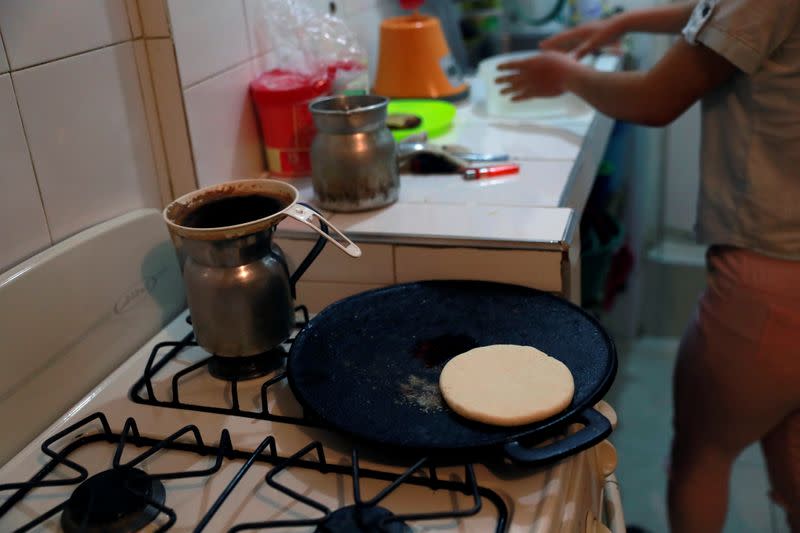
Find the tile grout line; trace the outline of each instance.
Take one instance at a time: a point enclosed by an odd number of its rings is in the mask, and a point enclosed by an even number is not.
[[[50,224],[45,206],[37,172],[25,123],[23,119],[13,75],[12,76],[11,63],[8,48],[5,44],[4,39],[0,31],[0,43],[2,43],[9,69],[8,74],[12,90],[12,94],[17,110],[28,153],[28,156],[34,176],[37,191],[42,209],[42,213],[45,220],[45,225],[48,235],[51,247],[54,243],[53,234]]]
[[[128,10],[130,2],[124,2],[131,30],[132,43],[141,41],[150,80],[149,87],[152,96],[156,122],[155,126],[158,131],[159,139],[150,139],[150,145],[156,176],[158,183],[159,196],[165,192],[170,196],[166,199],[162,197],[162,207],[166,206],[175,196],[172,186],[168,160],[163,138],[163,133],[161,129],[160,118],[158,113],[156,93],[152,81],[152,70],[149,60],[149,55],[147,51],[147,47],[144,23],[141,15],[140,0],[132,0],[139,23],[140,36],[134,36],[132,17]],[[139,64],[136,60],[136,52],[135,45],[133,45],[134,58],[137,69],[137,76],[139,80],[140,94],[145,115],[145,121],[149,123],[147,100],[145,96],[146,87],[139,68]],[[163,190],[162,178],[159,174],[158,169],[157,144],[161,147],[166,168],[166,185],[167,191]],[[150,132],[148,127],[148,137]]]
[[[250,12],[247,8],[245,0],[242,0],[243,10],[245,21],[245,31],[248,43],[248,58],[247,62],[252,62],[258,59],[271,55],[273,51],[271,46],[269,50],[262,52],[258,51],[257,43],[253,43],[251,39],[251,25]],[[248,94],[247,99],[256,124],[258,140],[259,151],[262,168],[269,172],[268,164],[264,147],[262,126],[259,119],[255,102],[250,95],[249,84],[248,87]],[[255,77],[259,76],[262,72],[256,72]]]
[[[33,172],[37,190],[48,234],[50,245],[55,244],[53,234],[45,205],[41,188],[39,181],[36,165],[34,160],[27,130],[22,114],[14,81],[14,77],[9,71],[9,78],[11,85],[15,104],[17,108],[19,119],[26,145],[31,166]]]
[[[2,33],[0,30],[0,43],[2,43],[3,47],[4,54],[3,55],[5,56],[8,67],[8,73],[10,74],[12,70],[10,58],[8,50],[8,47],[5,45],[3,35],[2,37]]]
[[[146,35],[144,20],[141,13],[140,0],[134,0],[136,10],[139,21],[141,28],[141,34],[139,38],[145,39]]]
[[[161,1],[170,35],[171,47],[178,83],[178,89],[182,106],[183,123],[191,158],[193,174],[194,186],[193,190],[199,188],[198,167],[196,159],[195,150],[190,127],[185,98],[186,90],[183,86],[175,40],[172,30],[171,13],[168,5],[165,0],[158,0]],[[170,181],[173,197],[177,197],[175,190],[175,184],[171,176]],[[169,165],[169,153],[166,149],[165,143],[165,154]],[[162,142],[166,143],[164,133],[162,127]],[[159,124],[161,124],[160,112],[159,114]],[[148,63],[150,62],[149,53],[148,54]],[[155,102],[158,103],[158,97]]]
[[[145,91],[149,88],[152,94],[155,117],[156,122],[155,126],[159,133],[159,139],[150,139],[150,145],[158,183],[159,195],[161,196],[162,189],[161,178],[158,174],[157,162],[158,158],[156,151],[159,144],[163,152],[166,169],[166,184],[170,198],[166,199],[162,198],[162,208],[176,197],[172,185],[170,169],[163,137],[156,93],[153,83],[153,72],[150,62],[146,40],[142,39],[142,46],[145,57],[146,67],[149,72],[149,87],[148,87],[143,78],[143,74],[139,71],[139,65],[135,58],[137,50],[133,50],[135,63],[137,67],[137,76],[139,81],[140,93],[146,121],[149,122],[147,100],[145,97]],[[147,136],[151,136],[149,130]]]
[[[182,91],[186,91],[195,87],[200,84],[210,80],[216,77],[235,69],[241,67],[256,58],[254,57],[248,57],[231,65],[204,77],[185,86],[181,85]],[[177,63],[177,53],[176,55],[176,65]],[[266,53],[261,55],[267,55],[269,52]]]
[[[262,52],[257,50],[257,47],[252,43],[249,28],[250,21],[249,12],[243,0],[241,0],[245,25],[245,34],[248,48],[247,52],[249,56],[245,59],[223,68],[185,86],[181,85],[183,91],[186,91],[204,82],[214,78],[229,71],[242,66],[251,61],[271,54],[273,50],[269,50]],[[177,56],[176,63],[177,65]]]
[[[128,7],[129,1],[123,1],[123,6],[125,10],[126,16],[128,22],[128,26],[130,31],[130,40],[132,41],[136,39],[135,33],[133,27],[132,17]],[[138,0],[132,0],[136,5],[137,9],[136,10],[138,16]],[[140,30],[142,30],[141,23],[141,19],[139,16]],[[143,37],[143,30],[142,35]]]
[[[242,11],[244,19],[245,27],[245,35],[247,43],[248,49],[248,53],[251,59],[252,59],[253,52],[255,47],[251,37],[250,26],[250,20],[249,11],[245,2],[245,0],[240,0],[242,7]]]
[[[192,162],[194,183],[194,189],[199,188],[198,167],[194,142],[192,137],[186,103],[186,89],[183,88],[182,83],[176,47],[174,39],[172,39],[171,53],[172,52],[178,80],[178,90],[180,94],[180,99],[182,107],[182,111],[183,121]]]
[[[177,196],[174,189],[173,177],[169,162],[170,159],[166,144],[164,130],[162,126],[163,122],[159,101],[158,92],[155,87],[155,83],[153,73],[154,73],[146,38],[144,43],[147,66],[150,72],[150,88],[153,94],[157,125],[160,135],[161,147],[164,153],[165,160],[167,167],[168,187],[173,200]]]
[[[15,69],[10,68],[10,72],[20,72],[59,61],[68,59],[109,48],[123,44],[128,42],[132,42],[137,39],[130,38],[117,41],[104,45],[84,50],[63,56],[42,61],[23,67]]]

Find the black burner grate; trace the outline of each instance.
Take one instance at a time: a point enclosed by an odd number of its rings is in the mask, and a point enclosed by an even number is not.
[[[156,530],[165,531],[175,523],[176,513],[162,503],[156,483],[152,493],[143,492],[130,484],[136,477],[129,473],[138,465],[161,450],[167,448],[190,450],[217,457],[214,466],[203,470],[147,474],[148,482],[210,476],[220,469],[224,455],[232,449],[229,433],[223,429],[218,447],[205,446],[197,427],[193,425],[186,426],[165,439],[154,439],[141,436],[134,419],[128,418],[121,433],[115,435],[111,430],[106,417],[103,413],[95,413],[79,421],[46,440],[41,447],[42,452],[52,459],[28,482],[0,484],[0,491],[16,490],[0,507],[0,519],[33,489],[46,487],[78,485],[76,492],[67,500],[57,505],[16,531],[29,531],[62,511],[62,525],[68,530],[73,527],[78,531],[92,531],[90,527],[95,519],[102,523],[104,509],[95,508],[87,502],[88,508],[81,508],[83,496],[82,491],[102,478],[108,483],[112,477],[128,483],[127,487],[114,488],[139,499],[129,503],[130,509],[120,509],[131,513],[120,514],[112,524],[104,523],[107,528],[101,530],[131,531],[131,526],[139,523],[143,515],[148,515],[147,524],[161,514],[166,515],[166,522]],[[116,446],[111,469],[90,478],[86,468],[68,459],[69,454],[80,446],[103,440]],[[53,450],[53,445],[67,436],[88,428],[95,422],[99,422],[103,431],[79,438],[58,452]],[[149,448],[127,463],[122,463],[121,458],[127,443],[138,447],[145,446]],[[74,477],[66,479],[45,479],[58,466],[64,466],[77,473]],[[193,436],[194,442],[189,444],[177,442],[184,436]],[[79,515],[82,521],[75,522]]]
[[[273,465],[264,479],[268,486],[320,512],[320,518],[304,520],[278,520],[238,524],[229,531],[317,526],[318,531],[358,531],[354,525],[363,530],[379,530],[389,533],[408,531],[406,523],[443,519],[456,519],[475,515],[482,509],[483,501],[490,501],[497,514],[496,532],[505,531],[508,515],[505,503],[497,493],[478,485],[471,465],[465,465],[465,481],[443,480],[438,477],[436,467],[425,458],[419,460],[402,474],[360,468],[358,450],[352,449],[352,464],[332,464],[326,461],[322,444],[314,441],[289,457],[279,456],[274,436],[267,436],[254,452],[234,449],[228,430],[223,429],[217,446],[205,445],[197,426],[187,425],[164,440],[141,436],[134,418],[128,418],[121,433],[113,433],[104,414],[96,412],[46,440],[40,448],[51,460],[27,482],[0,484],[0,492],[14,491],[0,506],[0,530],[3,517],[32,491],[38,488],[58,486],[77,486],[71,498],[55,506],[16,531],[29,531],[61,513],[61,522],[67,530],[88,531],[132,531],[162,515],[157,531],[163,532],[171,528],[177,520],[176,512],[169,507],[169,492],[164,499],[159,488],[164,481],[212,476],[220,470],[225,459],[245,461],[243,465],[221,493],[193,531],[203,531],[249,469],[256,463]],[[352,478],[355,504],[334,511],[282,484],[275,478],[288,469],[296,467],[315,470],[324,474],[345,475]],[[388,509],[378,506],[401,485],[411,485],[464,494],[472,498],[473,504],[469,509],[434,513],[395,515]],[[168,449],[195,453],[213,459],[213,465],[206,469],[180,472],[145,473],[136,467],[152,456]],[[110,469],[90,477],[87,469],[68,458],[77,449],[97,442],[106,442],[116,448]],[[136,497],[125,504],[117,500],[115,508],[89,509],[92,489],[106,490],[103,485],[111,480],[113,497],[127,491]],[[365,478],[388,481],[389,485],[373,498],[364,501],[360,494],[360,481]],[[47,479],[58,466],[66,467],[77,474],[69,479]],[[126,446],[145,447],[144,451],[128,462],[121,461]],[[73,439],[59,451],[54,451],[53,444],[69,436]],[[98,423],[101,429],[98,433],[87,431]],[[106,527],[110,522],[119,525],[118,529]],[[427,476],[416,475],[427,467]],[[315,458],[307,458],[312,452]]]
[[[249,365],[250,358],[242,358],[243,371],[237,375],[235,369],[231,371],[229,361],[220,362],[218,356],[209,356],[175,373],[170,379],[171,399],[159,398],[155,392],[154,379],[161,376],[161,371],[184,350],[197,345],[194,339],[194,335],[191,331],[179,342],[160,342],[152,350],[142,376],[136,381],[130,392],[131,400],[137,403],[153,406],[213,413],[310,426],[319,426],[308,418],[275,414],[269,411],[268,393],[270,388],[286,380],[285,363],[286,354],[284,349],[277,349],[258,362],[254,362],[255,368],[251,369]],[[181,381],[188,376],[203,369],[207,370],[211,375],[220,378],[220,395],[225,394],[226,386],[230,385],[231,407],[223,407],[185,401],[181,399]],[[260,391],[261,410],[251,410],[243,408],[240,403],[239,382],[252,379],[256,375],[265,373],[262,363],[269,367],[266,371],[277,370],[276,374],[262,383]],[[305,306],[299,306],[295,311],[301,315],[297,326],[301,329],[309,323],[309,312]],[[289,344],[293,343],[294,337],[285,342]],[[187,322],[191,323],[191,319],[187,317]]]
[[[351,476],[353,484],[353,495],[355,504],[334,510],[311,498],[295,491],[277,481],[276,477],[291,467],[305,465],[302,458],[313,453],[317,456],[310,464],[315,464],[314,468],[323,473],[342,473],[341,466],[330,464],[326,461],[322,445],[318,442],[312,442],[270,470],[265,479],[269,486],[323,514],[320,518],[256,522],[240,524],[230,530],[235,532],[273,528],[290,528],[316,526],[318,531],[337,533],[377,531],[385,533],[404,533],[411,530],[405,523],[469,517],[479,513],[482,507],[482,495],[490,499],[500,514],[496,531],[503,531],[506,520],[505,506],[496,493],[478,486],[472,465],[465,465],[465,482],[444,481],[439,479],[435,467],[428,464],[428,458],[422,458],[400,475],[362,470],[359,466],[358,450],[354,448],[352,452],[352,462],[345,473]],[[470,495],[474,504],[469,509],[452,511],[398,515],[378,505],[403,484],[422,486],[437,490],[443,489]],[[251,459],[239,471],[227,491],[223,492],[206,514],[195,531],[202,531],[220,508],[235,486],[253,464]],[[389,485],[372,498],[366,501],[361,498],[360,480],[363,476],[390,481]],[[428,477],[414,476],[428,465]],[[259,451],[269,444],[271,437],[267,437],[260,446]],[[258,449],[253,457],[259,455]]]

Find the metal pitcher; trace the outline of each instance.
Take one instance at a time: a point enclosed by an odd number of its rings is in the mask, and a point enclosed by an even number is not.
[[[296,283],[329,241],[353,258],[362,254],[357,246],[310,207],[297,202],[298,191],[289,184],[275,180],[254,179],[235,181],[194,191],[174,201],[165,209],[163,214],[179,256],[193,327],[198,344],[213,354],[225,357],[245,357],[267,352],[287,339],[294,324],[294,299]],[[289,216],[314,229],[321,237],[291,276],[282,251],[271,241],[277,224]],[[329,235],[330,228],[338,240]]]
[[[394,139],[386,124],[388,99],[382,96],[368,95],[340,95],[316,100],[309,106],[317,131],[311,149],[312,183],[319,205],[326,209],[346,212],[367,210],[391,204],[397,200],[400,182]]]

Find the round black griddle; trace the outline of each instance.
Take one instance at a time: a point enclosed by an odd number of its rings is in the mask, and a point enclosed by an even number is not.
[[[592,407],[608,390],[616,374],[617,362],[614,344],[596,321],[579,307],[547,293],[519,286],[479,281],[426,281],[392,286],[355,295],[331,305],[311,320],[295,339],[288,358],[288,380],[293,391],[306,411],[334,429],[370,443],[440,455],[447,451],[470,452],[501,446],[507,455],[518,462],[535,463],[554,460],[587,448],[605,438],[612,431],[609,422]],[[562,361],[571,370],[575,384],[574,400],[565,411],[545,421],[520,427],[498,427],[469,421],[453,413],[442,400],[437,383],[442,368],[449,359],[471,348],[495,344],[531,345]],[[574,422],[584,423],[586,428],[546,447],[526,448],[519,441],[528,442],[531,437],[543,436]]]

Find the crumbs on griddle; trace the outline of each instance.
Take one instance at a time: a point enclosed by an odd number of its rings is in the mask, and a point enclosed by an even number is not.
[[[438,383],[433,383],[417,376],[411,375],[403,382],[399,386],[403,402],[411,405],[415,405],[419,407],[425,412],[438,411],[444,409],[444,405],[439,388]]]

